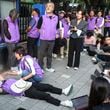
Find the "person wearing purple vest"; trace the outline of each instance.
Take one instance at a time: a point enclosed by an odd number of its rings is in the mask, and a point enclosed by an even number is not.
[[[103,36],[103,32],[104,22],[104,18],[102,17],[102,13],[103,12],[99,11],[98,12],[95,25],[95,33],[98,34],[102,34]]]
[[[34,99],[44,100],[49,103],[57,106],[61,106],[60,105],[68,107],[73,107],[73,104],[71,100],[60,101],[59,99],[55,98],[48,93],[45,92],[49,92],[55,94],[62,95],[60,94],[69,95],[70,91],[71,92],[73,85],[69,85],[69,86],[63,89],[56,87],[53,86],[53,85],[41,83],[34,83],[26,81],[25,82],[27,85],[28,83],[28,88],[22,85],[22,83],[19,83],[19,89],[17,85],[16,87],[16,82],[19,81],[13,78],[8,78],[7,80],[7,75],[12,75],[11,71],[9,72],[10,71],[2,73],[0,75],[0,92],[1,96],[3,94],[10,94],[12,96],[23,96],[28,97]],[[21,89],[24,87],[26,89]],[[14,88],[13,86],[14,84]]]
[[[26,55],[25,50],[23,47],[19,46],[17,46],[14,50],[15,56],[18,61],[19,61],[18,68],[18,74],[20,74],[23,80],[26,80],[32,82],[40,82],[43,78],[43,72],[41,68],[37,62],[37,60],[36,60],[32,57],[30,55]]]
[[[69,37],[68,33],[70,25],[69,27],[69,21],[70,21],[68,16],[66,16],[66,14],[63,10],[59,12],[59,27],[61,31],[60,30],[61,34],[60,37],[55,40],[55,44],[53,52],[53,57],[57,58],[55,57],[58,57],[56,56],[60,54],[61,58],[64,58],[64,53],[68,54],[67,53],[66,49],[67,51],[67,41]]]
[[[88,26],[87,25],[87,30],[92,32],[93,34],[94,32],[96,20],[95,13],[92,9],[89,13],[89,16],[87,20]]]
[[[37,59],[38,54],[37,56],[38,52],[38,45],[37,45],[39,41],[40,34],[37,29],[36,27],[39,19],[40,13],[39,9],[36,8],[32,10],[32,15],[31,13],[32,17],[32,18],[26,31],[27,33],[28,38],[27,42],[27,46],[28,54],[32,56],[32,57],[36,57]]]
[[[47,64],[46,71],[50,72],[54,72],[55,71],[52,67],[51,62],[52,64],[52,54],[55,40],[57,32],[58,20],[58,16],[57,16],[53,13],[54,9],[54,3],[50,2],[46,4],[46,14],[41,17],[38,22],[37,28],[39,29],[40,33],[40,42],[39,51],[38,60],[41,67],[41,68],[45,68],[43,67],[44,65],[43,60],[46,55],[47,58]]]
[[[20,39],[20,35],[19,31],[18,22],[17,20],[18,14],[16,10],[17,9],[13,9],[9,12],[9,16],[6,18],[5,19],[3,22],[4,37],[4,39],[7,45],[8,49],[8,64],[9,68],[12,67],[16,66],[16,62],[17,63],[13,53],[13,49],[15,48],[18,43]]]
[[[108,15],[105,16],[105,20],[104,29],[104,37],[106,37],[108,33],[109,38],[110,36],[110,11],[109,9]]]

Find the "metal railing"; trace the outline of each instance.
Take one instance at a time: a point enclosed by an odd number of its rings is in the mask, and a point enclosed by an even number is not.
[[[27,37],[26,32],[25,32],[27,27],[28,27],[30,19],[31,19],[31,15],[32,7],[33,3],[29,3],[21,2],[19,5],[19,9],[20,15],[19,19],[20,33],[21,37],[20,42],[28,40],[27,39]]]

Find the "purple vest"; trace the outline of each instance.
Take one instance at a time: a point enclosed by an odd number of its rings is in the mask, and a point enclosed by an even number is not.
[[[25,93],[16,93],[11,90],[11,85],[17,81],[14,79],[9,79],[5,81],[5,82],[2,86],[2,88],[3,90],[11,95],[16,96],[21,96]]]
[[[20,35],[18,25],[17,19],[16,18],[15,22],[12,22],[11,18],[9,17],[6,18],[8,25],[8,31],[10,32],[11,38],[10,40],[5,37],[5,42],[11,43],[15,43],[19,42],[20,38]]]
[[[99,17],[99,19],[97,16],[96,21],[96,25],[98,28],[102,28],[100,26],[102,23],[104,19],[103,17]]]
[[[65,38],[69,37],[67,33],[68,33],[69,29],[69,26],[67,21],[63,18],[62,21],[61,19],[64,29],[64,38]]]
[[[31,71],[31,68],[29,64],[28,63],[28,59],[30,59],[30,57],[33,61],[33,65],[35,69],[35,71],[36,73],[34,74],[42,78],[43,76],[42,70],[40,66],[39,65],[36,60],[35,60],[29,55],[27,55],[22,58],[24,59],[20,61],[19,66],[19,67],[23,70]],[[27,63],[29,65],[24,64]]]
[[[90,30],[94,30],[95,29],[96,17],[91,17],[93,18],[88,18],[88,28],[86,29]]]
[[[48,15],[43,15],[42,18],[43,18],[43,22],[40,30],[40,39],[43,40],[47,40],[52,41],[50,40],[55,40],[57,31],[56,27],[57,27],[58,20],[58,16],[54,15],[53,15],[51,20]]]
[[[36,20],[36,23],[27,34],[27,36],[31,37],[32,38],[38,38],[40,34],[37,29],[37,27],[36,29],[39,18],[38,16],[35,16],[32,18]]]
[[[105,27],[110,27],[110,22],[105,22]],[[110,15],[107,15],[105,19],[110,20]]]
[[[0,44],[2,41],[2,37],[0,33]]]

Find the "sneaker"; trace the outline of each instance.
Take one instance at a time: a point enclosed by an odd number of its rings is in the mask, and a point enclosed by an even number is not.
[[[96,64],[98,63],[97,59],[94,57],[93,56],[92,61],[95,65]]]
[[[64,57],[64,55],[61,55],[61,59],[65,58]]]
[[[53,54],[53,58],[57,58],[57,54]]]
[[[97,61],[95,57],[94,58],[93,56],[92,61],[96,62]]]
[[[69,85],[68,87],[62,90],[62,93],[66,95],[70,95],[69,94],[71,91],[73,87],[73,85]]]
[[[61,101],[61,105],[68,107],[73,107],[73,102],[71,100],[67,100],[65,101]]]
[[[66,65],[66,69],[69,69],[71,67],[67,66]]]
[[[46,68],[45,70],[49,72],[55,72],[55,69],[51,68]]]
[[[61,61],[62,59],[58,57],[56,60]]]
[[[74,70],[78,70],[78,67],[74,67]]]
[[[68,57],[68,54],[66,54],[66,57]]]

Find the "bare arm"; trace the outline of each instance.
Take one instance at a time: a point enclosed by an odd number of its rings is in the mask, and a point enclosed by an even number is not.
[[[22,78],[23,80],[27,80],[31,78],[33,75],[31,72],[30,74]]]
[[[11,75],[15,76],[19,75],[19,71],[15,71],[14,69],[14,71],[10,70],[3,73],[5,76]]]

